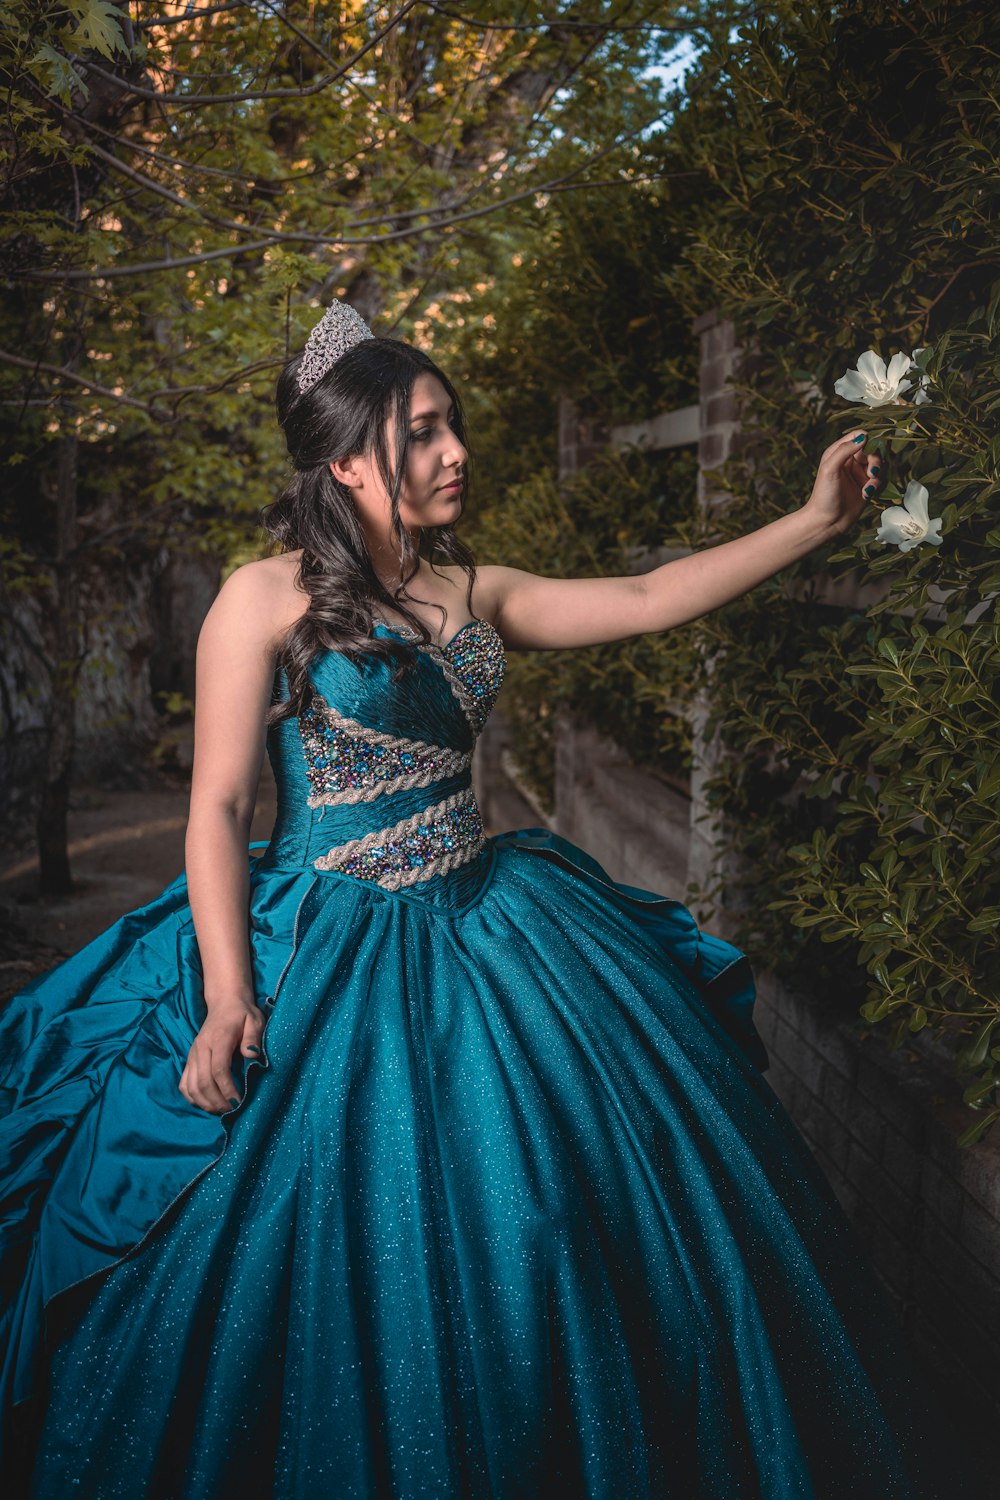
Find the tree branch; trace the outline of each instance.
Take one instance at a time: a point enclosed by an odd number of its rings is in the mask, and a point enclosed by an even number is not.
[[[651,32],[672,32],[684,35],[696,34],[711,35],[707,27],[700,23],[680,21],[605,22],[558,16],[540,18],[531,22],[508,22],[497,20],[481,21],[473,19],[434,0],[422,0],[427,8],[470,29],[482,31],[506,31],[510,32],[546,30],[600,30],[608,34],[638,31]],[[746,13],[751,13],[758,7],[750,5],[746,7]]]
[[[116,86],[123,92],[160,103],[172,103],[193,108],[203,108],[207,105],[256,102],[274,99],[301,99],[318,94],[349,72],[351,68],[397,26],[404,16],[419,3],[426,3],[426,0],[406,0],[400,10],[343,64],[339,66],[330,74],[314,83],[300,88],[252,90],[226,94],[198,94],[170,93],[145,88],[139,84],[127,81],[91,62],[75,58],[78,68]]]
[[[244,184],[248,181],[245,176],[218,168],[208,167],[171,157],[164,157],[126,136],[121,136],[101,126],[96,126],[99,133],[125,148],[150,158],[157,164],[163,163],[189,171],[213,175]],[[131,175],[136,182],[201,216],[208,222],[242,233],[253,232],[252,227],[217,218],[200,207],[162,187],[153,180],[126,167],[117,158],[94,148],[95,152],[124,172]],[[514,150],[508,150],[501,162],[497,163],[486,178],[475,183],[468,193],[450,203],[447,208],[451,211],[481,196],[490,183],[517,164],[518,158]],[[347,227],[352,230],[385,223],[398,224],[402,221],[421,217],[429,211],[425,208],[415,208],[374,215],[352,221]],[[296,34],[326,60],[332,61],[327,52],[309,38],[297,27],[292,26]],[[524,126],[522,136],[544,116],[546,105],[535,110]],[[341,170],[353,157],[349,157],[317,174],[321,176]],[[286,178],[270,180],[298,182],[317,173],[304,173]],[[268,231],[279,244],[286,236],[284,231]],[[439,142],[429,144],[418,140],[421,149],[430,152]],[[578,61],[573,71],[579,68],[593,49],[591,47]],[[407,180],[415,176],[419,168],[415,164]],[[565,87],[567,79],[559,79],[559,88]],[[317,243],[328,243],[322,236]],[[408,131],[408,138],[415,139]],[[303,243],[297,237],[295,243]]]
[[[355,79],[347,78],[347,82],[376,113],[389,119],[398,132],[425,153],[429,155],[430,145],[412,131],[406,128],[396,114],[384,106]],[[336,67],[336,60],[325,47],[301,28],[269,0],[259,0],[277,22],[288,29],[307,47],[324,61]]]
[[[148,159],[156,165],[182,169],[184,171],[222,179],[246,186],[252,180],[246,172],[233,171],[163,154],[128,135],[122,135],[91,120],[87,120],[87,132],[96,132],[111,142]],[[360,148],[326,168],[316,169],[275,177],[270,175],[266,180],[271,184],[284,185],[288,183],[298,183],[337,172],[364,155],[364,148]]]
[[[0,349],[0,361],[19,368],[30,370],[33,374],[44,373],[52,375],[84,387],[96,394],[110,398],[118,403],[138,409],[147,415],[152,415],[151,409],[147,404],[117,392],[76,373],[70,369],[49,364],[36,360],[24,358]]]
[[[285,355],[266,358],[240,368],[212,383],[158,389],[150,393],[146,401],[131,397],[90,380],[67,368],[21,357],[0,349],[0,362],[67,380],[116,403],[134,408],[161,421],[165,419],[165,413],[154,406],[158,402],[173,404],[173,417],[177,416],[177,407],[183,400],[195,395],[210,395],[268,369],[273,369],[285,363]]]
[[[148,20],[135,22],[136,30],[145,31],[207,18],[216,14],[246,8],[247,0],[227,0],[227,3],[222,3],[199,9],[191,9],[179,15],[153,17]]]
[[[661,112],[610,144],[592,157],[579,163],[561,176],[546,182],[531,185],[483,207],[437,219],[428,224],[395,230],[382,235],[326,237],[282,232],[284,242],[322,245],[331,249],[382,244],[425,235],[498,212],[526,199],[552,192],[627,143],[661,117]],[[274,236],[265,239],[173,259],[109,267],[68,270],[59,275],[32,273],[17,273],[17,279],[60,284],[89,280],[100,280],[181,268],[274,247]],[[435,211],[429,208],[423,212],[429,215]],[[588,182],[576,184],[586,188]],[[664,179],[669,176],[685,174],[664,174]]]

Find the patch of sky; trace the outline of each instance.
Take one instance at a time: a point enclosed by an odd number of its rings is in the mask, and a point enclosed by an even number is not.
[[[684,35],[677,40],[662,63],[652,64],[643,69],[640,75],[643,79],[655,79],[661,83],[664,97],[680,91],[682,104],[688,75],[700,59],[706,47],[704,40],[691,35]],[[667,110],[654,121],[643,134],[648,135],[668,127],[673,117],[673,110]],[[731,45],[739,40],[740,28],[738,23],[734,23],[727,34]]]
[[[642,77],[658,79],[663,85],[665,90],[672,90],[682,86],[688,72],[695,62],[703,49],[702,45],[689,35],[680,38],[665,62],[650,66],[643,70]]]

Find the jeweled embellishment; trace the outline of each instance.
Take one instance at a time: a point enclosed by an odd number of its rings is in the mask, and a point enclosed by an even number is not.
[[[475,621],[459,632],[448,649],[448,655],[460,679],[466,699],[463,705],[477,735],[483,729],[500,691],[505,673],[505,653],[502,639],[496,629],[487,621]]]
[[[418,741],[395,737],[369,728],[339,714],[318,694],[300,717],[300,731],[311,790],[307,803],[312,807],[367,801],[407,786],[422,786],[466,771],[471,763],[471,754]]]
[[[376,883],[388,890],[393,891],[445,874],[474,858],[484,847],[486,841],[478,805],[471,791],[465,790],[391,827],[336,847],[314,861],[316,870],[333,871]]]
[[[409,639],[436,661],[476,735],[482,731],[499,694],[504,678],[506,660],[502,637],[489,621],[475,620],[460,629],[446,646],[421,642],[412,627],[396,624],[376,615],[373,620],[405,639]]]

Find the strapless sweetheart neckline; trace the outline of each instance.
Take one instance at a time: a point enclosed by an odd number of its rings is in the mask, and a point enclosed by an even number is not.
[[[417,633],[413,628],[401,623],[397,624],[389,621],[381,616],[374,616],[373,626],[381,626],[390,632],[411,638],[420,646],[442,652],[448,652],[463,634],[473,626],[478,625],[484,626],[495,635],[500,636],[495,626],[489,620],[474,618],[468,621],[457,629],[446,642],[435,641],[427,642],[420,641]]]

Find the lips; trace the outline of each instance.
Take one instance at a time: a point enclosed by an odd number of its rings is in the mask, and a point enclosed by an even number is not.
[[[464,480],[456,480],[440,487],[443,490],[455,492],[461,491],[464,487]]]

